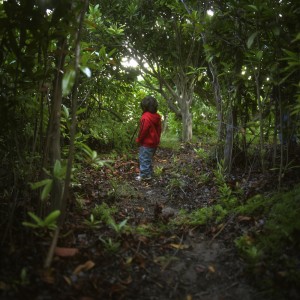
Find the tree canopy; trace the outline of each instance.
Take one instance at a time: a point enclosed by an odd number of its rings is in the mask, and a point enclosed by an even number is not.
[[[2,201],[10,208],[10,199],[29,190],[35,195],[23,208],[26,213],[34,211],[42,218],[54,212],[54,217],[59,219],[59,227],[63,225],[65,216],[71,204],[72,187],[82,166],[88,162],[103,167],[107,162],[100,159],[99,152],[109,152],[118,155],[127,154],[134,146],[134,138],[141,113],[140,102],[145,95],[153,94],[159,102],[159,112],[163,117],[163,137],[176,139],[186,145],[198,142],[210,144],[212,161],[216,167],[222,165],[226,174],[232,174],[233,170],[241,161],[246,172],[251,173],[253,161],[258,162],[258,169],[263,173],[271,169],[276,171],[279,188],[288,167],[294,168],[292,154],[299,142],[300,128],[300,63],[299,56],[300,34],[300,13],[298,1],[293,0],[267,1],[231,0],[222,1],[176,0],[121,0],[64,0],[10,0],[0,2],[0,126],[1,188],[5,191]],[[45,265],[50,265],[51,257],[50,252]]]

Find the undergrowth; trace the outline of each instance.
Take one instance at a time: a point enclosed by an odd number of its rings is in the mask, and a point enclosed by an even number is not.
[[[250,274],[257,276],[259,285],[272,294],[276,291],[276,297],[289,297],[292,295],[286,295],[284,287],[292,287],[297,288],[300,281],[300,258],[299,254],[300,246],[300,208],[299,204],[300,200],[300,186],[297,186],[294,190],[274,195],[273,197],[264,197],[259,195],[252,198],[244,205],[237,208],[236,211],[241,214],[251,216],[255,221],[256,226],[234,241],[241,255],[248,263]]]

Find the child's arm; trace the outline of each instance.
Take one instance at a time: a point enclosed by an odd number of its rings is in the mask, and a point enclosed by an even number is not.
[[[137,143],[142,143],[142,142],[145,138],[147,135],[149,130],[150,124],[149,120],[145,119],[141,119],[141,123],[139,132],[138,137],[136,140]]]

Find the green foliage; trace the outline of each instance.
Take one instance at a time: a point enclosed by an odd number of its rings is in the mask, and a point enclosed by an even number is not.
[[[223,186],[224,183],[226,183],[226,175],[225,170],[223,164],[224,166],[224,161],[220,161],[222,162],[217,162],[217,167],[214,171],[215,181],[217,186]]]
[[[211,207],[205,207],[198,209],[191,212],[192,213],[187,213],[186,211],[182,210],[179,212],[178,216],[174,219],[175,224],[182,225],[191,225],[189,226],[205,225],[213,216],[213,208]]]
[[[111,238],[103,239],[104,238],[99,238],[100,240],[103,244],[107,253],[109,253],[113,254],[118,252],[120,248],[121,243],[119,242],[121,241],[115,241]]]
[[[114,231],[118,236],[121,234],[127,229],[126,224],[128,220],[129,219],[125,219],[119,223],[116,223],[114,219],[112,218],[110,218],[107,222],[107,223]]]
[[[260,242],[263,249],[267,249],[273,253],[271,254],[277,254],[281,252],[288,244],[290,248],[293,244],[296,248],[299,242],[300,222],[299,214],[300,216],[300,209],[299,205],[300,197],[300,187],[299,187],[289,192],[280,194],[273,197],[272,205],[270,208],[264,228],[264,235]]]
[[[127,231],[127,226],[126,226],[128,219],[123,220],[119,223],[116,222],[113,216],[117,211],[116,207],[110,207],[104,202],[100,205],[96,205],[93,209],[89,219],[85,220],[83,223],[91,228],[97,229],[101,223],[108,225],[119,237],[126,229]]]
[[[201,141],[201,143],[206,143],[206,144],[215,142],[217,137],[217,127],[218,121],[216,118],[216,112],[215,107],[203,103],[203,99],[199,99],[195,94],[195,102],[194,106],[192,110],[193,116],[193,132],[197,139]]]
[[[109,221],[112,217],[117,211],[117,209],[115,206],[109,207],[107,203],[104,202],[100,205],[96,205],[92,210],[92,214],[94,215],[96,219],[101,219],[104,223],[108,223]]]
[[[186,185],[186,183],[180,174],[174,173],[172,173],[172,177],[169,181],[167,185],[167,189],[170,193],[171,192],[175,190],[181,189],[182,190]]]
[[[99,169],[105,166],[111,168],[111,166],[110,164],[114,161],[110,160],[101,160],[97,152],[98,151],[93,150],[87,145],[83,143],[80,144],[81,149],[85,154],[85,162],[87,163],[96,169]]]
[[[44,180],[34,183],[31,184],[31,189],[35,190],[36,189],[43,187],[41,194],[41,196],[40,196],[42,201],[46,199],[51,191],[52,187],[53,181],[52,179],[44,179]]]
[[[178,140],[179,142],[181,135],[181,124],[180,122],[174,113],[170,112],[169,114],[168,112],[167,119],[164,121],[167,122],[167,129],[164,135],[166,135],[166,139],[168,137],[174,139],[175,141]]]
[[[268,265],[272,273],[282,272],[286,275],[282,277],[282,281],[297,285],[300,279],[299,262],[298,254],[300,250],[300,241],[299,237],[300,227],[300,218],[299,220],[300,210],[299,204],[300,198],[300,188],[299,186],[288,192],[284,192],[270,197],[264,197],[259,195],[250,199],[246,204],[238,208],[237,211],[242,214],[251,215],[259,219],[260,228],[244,235],[236,239],[235,243],[242,256],[249,264],[252,268],[261,263]],[[266,285],[272,284],[272,282],[265,282]]]
[[[154,167],[154,172],[155,176],[159,177],[160,176],[163,174],[163,167],[157,166]]]
[[[39,188],[43,188],[41,194],[41,199],[42,201],[46,199],[49,195],[51,191],[54,179],[55,180],[64,180],[66,171],[66,166],[63,166],[59,160],[56,160],[55,164],[54,165],[52,174],[48,171],[44,169],[44,171],[47,175],[51,177],[32,184],[31,183],[31,188],[34,190]]]
[[[266,198],[261,195],[255,195],[255,196],[247,200],[246,204],[241,205],[236,208],[236,212],[245,215],[261,215],[268,212],[273,201],[271,197],[267,198]]]
[[[253,239],[247,235],[245,235],[236,239],[235,242],[236,247],[237,247],[241,254],[249,263],[254,264],[258,263],[260,259],[261,259],[263,254],[262,250],[259,250],[255,244]]]
[[[231,209],[237,205],[237,201],[236,192],[234,193],[231,188],[226,182],[226,175],[225,170],[223,166],[223,161],[217,163],[217,167],[214,171],[215,179],[216,184],[218,188],[219,198],[219,203],[223,205],[225,209]]]
[[[160,147],[159,145],[159,147],[167,149],[175,150],[175,151],[180,149],[180,144],[181,146],[180,140],[178,135],[176,135],[169,133],[163,133],[161,137]]]
[[[82,222],[90,228],[95,229],[99,228],[99,226],[101,223],[101,221],[96,219],[94,215],[92,214],[91,213],[89,219],[84,220],[84,222]]]
[[[198,178],[198,180],[199,184],[204,185],[210,182],[211,178],[209,173],[202,173],[204,174],[200,174]]]
[[[115,198],[113,199],[127,198],[131,198],[137,196],[138,193],[137,192],[132,185],[126,182],[115,179],[110,179],[109,182],[111,186],[111,188],[108,193],[108,196]]]
[[[209,156],[208,152],[206,152],[208,151],[202,148],[194,148],[194,150],[197,155],[200,159],[202,159],[206,160]]]
[[[150,224],[141,224],[134,228],[134,230],[137,234],[148,237],[156,236],[158,233],[158,227],[153,225],[154,224],[148,223]]]
[[[59,215],[60,217],[60,211],[58,210],[56,210],[52,212],[47,216],[43,219],[42,219],[32,212],[28,212],[28,214],[34,222],[29,222],[25,221],[22,223],[24,226],[39,230],[40,229],[44,230],[46,229],[51,230],[55,230],[57,227],[57,223],[56,225]]]

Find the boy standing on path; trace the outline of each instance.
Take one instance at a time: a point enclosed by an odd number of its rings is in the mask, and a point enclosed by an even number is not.
[[[139,180],[148,180],[152,178],[153,172],[152,159],[160,142],[161,130],[161,116],[157,113],[158,103],[154,97],[150,96],[146,96],[141,102],[141,106],[143,113],[140,119],[140,124],[139,133],[136,142],[140,145],[139,149],[139,153],[140,175],[135,179]]]

